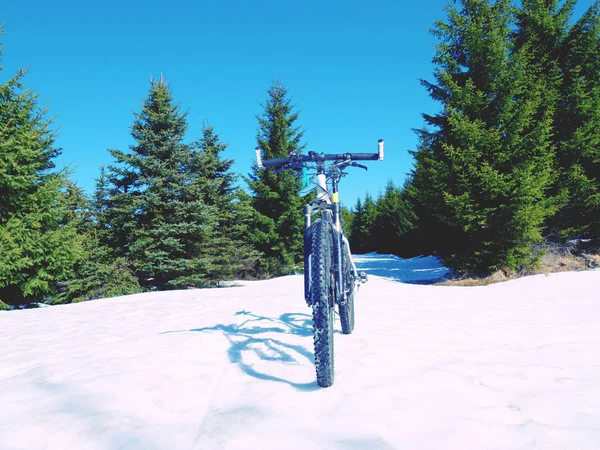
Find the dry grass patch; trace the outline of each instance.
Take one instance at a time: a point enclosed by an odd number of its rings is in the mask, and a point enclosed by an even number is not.
[[[512,271],[507,268],[503,270],[499,270],[485,277],[471,276],[467,275],[462,277],[451,278],[435,284],[439,286],[484,286],[526,276],[571,271],[581,271],[600,268],[600,255],[597,249],[589,253],[578,249],[576,244],[564,244],[564,245],[544,243],[539,246],[536,250],[542,254],[537,267],[532,270],[523,271],[518,273]]]
[[[488,276],[484,277],[478,277],[468,276],[453,278],[443,281],[445,282],[436,283],[436,285],[443,286],[465,286],[469,287],[478,286],[483,286],[496,283],[507,281],[511,279],[517,278],[517,276],[512,274],[508,274],[501,270],[499,270]]]

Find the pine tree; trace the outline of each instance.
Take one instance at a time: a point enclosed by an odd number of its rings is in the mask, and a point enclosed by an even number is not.
[[[61,199],[61,192],[66,182],[65,172],[55,171],[54,159],[60,152],[54,145],[55,135],[52,129],[52,120],[46,119],[47,111],[37,106],[37,95],[25,87],[22,80],[27,71],[19,70],[16,75],[0,85],[0,309],[10,305],[28,305],[32,302],[40,300],[52,291],[54,283],[68,276],[79,251],[75,228],[64,221],[67,212]]]
[[[72,183],[68,183],[66,190],[62,195],[66,210],[65,223],[75,227],[80,243],[81,251],[74,263],[73,271],[67,279],[56,284],[55,292],[49,299],[50,303],[58,304],[75,302],[140,293],[142,289],[131,269],[131,265],[124,257],[118,257],[98,238],[104,228],[102,204],[106,177],[103,167],[100,177],[97,181],[97,190],[93,200],[88,199],[84,192],[78,187]]]
[[[600,127],[600,4],[596,1],[572,27],[560,43],[560,59],[562,74],[561,97],[557,108],[555,140],[557,145],[558,161],[562,171],[559,188],[567,192],[567,197],[562,209],[550,226],[564,238],[581,237],[592,239],[596,244],[600,243],[600,135],[598,131]]]
[[[213,231],[218,224],[218,206],[206,203],[205,194],[216,181],[206,179],[203,165],[206,161],[205,155],[184,142],[187,126],[186,113],[180,111],[179,105],[175,104],[167,83],[161,79],[151,81],[150,90],[140,113],[136,113],[131,134],[135,141],[128,153],[117,150],[110,151],[117,164],[110,166],[105,189],[107,197],[102,201],[104,218],[107,225],[101,235],[105,245],[112,249],[116,256],[130,261],[142,287],[161,289],[189,286],[206,286],[211,284],[210,273],[216,263],[213,256],[207,253]]]
[[[363,238],[363,250],[365,253],[377,250],[377,246],[378,230],[376,229],[378,217],[378,212],[376,202],[371,195],[367,191],[363,205],[363,221],[361,231]]]
[[[373,197],[367,192],[364,202],[358,198],[353,211],[354,218],[352,222],[351,235],[352,239],[350,243],[353,252],[358,254],[370,252],[376,250],[376,239],[377,207]]]
[[[292,272],[303,260],[303,201],[300,195],[301,181],[296,173],[289,171],[276,172],[271,169],[263,170],[254,165],[247,181],[253,197],[252,205],[257,213],[255,218],[258,236],[255,240],[255,246],[263,255],[257,265],[260,274],[278,275]],[[257,116],[258,121],[257,140],[263,159],[278,158],[300,153],[304,146],[301,142],[304,132],[297,124],[298,115],[288,96],[288,91],[280,80],[276,80],[267,91],[267,98],[262,116]]]
[[[228,145],[221,143],[219,136],[211,125],[206,125],[202,131],[202,137],[196,146],[202,160],[197,168],[199,178],[204,180],[203,199],[207,206],[215,208],[217,215],[215,224],[207,235],[210,245],[204,247],[203,256],[212,263],[205,269],[207,278],[211,280],[224,280],[243,276],[251,271],[258,258],[258,254],[249,242],[250,230],[244,207],[241,203],[240,190],[236,188],[235,184],[237,177],[231,170],[233,159],[223,159],[221,155]]]
[[[555,80],[550,76],[540,76],[539,64],[529,44],[513,46],[511,26],[511,8],[508,0],[501,0],[491,3],[486,0],[460,0],[460,9],[449,4],[447,21],[437,22],[434,33],[440,41],[434,61],[436,83],[423,82],[432,97],[443,105],[443,110],[435,116],[424,115],[428,128],[419,131],[420,146],[415,155],[416,162],[408,192],[414,205],[423,237],[433,239],[433,250],[443,257],[444,262],[459,271],[489,272],[501,268],[520,269],[534,265],[537,261],[532,246],[540,239],[545,219],[556,211],[556,199],[549,195],[556,176],[551,135],[554,106],[557,96]]]
[[[341,224],[345,235],[349,241],[353,238],[351,235],[352,231],[354,216],[353,212],[348,208],[342,204],[340,208]]]
[[[80,236],[93,226],[93,220],[90,201],[83,190],[75,183],[69,180],[66,180],[64,189],[61,191],[60,198],[65,212],[61,221],[61,225],[72,225]]]
[[[380,253],[390,253],[402,256],[413,256],[414,251],[412,245],[407,239],[408,235],[412,232],[413,228],[414,216],[406,199],[406,196],[403,190],[395,186],[392,180],[389,180],[382,195],[376,200],[376,208],[377,212],[373,235],[375,243],[374,248]]]
[[[350,245],[353,253],[360,254],[364,253],[365,244],[364,227],[364,223],[365,219],[364,214],[364,210],[361,199],[358,198],[352,211],[353,220],[352,221],[349,236]]]

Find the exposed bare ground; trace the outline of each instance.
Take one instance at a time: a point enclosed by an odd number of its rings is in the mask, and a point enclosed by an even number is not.
[[[572,271],[581,271],[600,268],[600,252],[596,249],[590,253],[583,251],[577,249],[575,245],[565,245],[549,244],[545,243],[540,245],[538,249],[543,253],[537,268],[519,273],[508,270],[499,270],[486,277],[467,276],[452,278],[437,284],[447,286],[482,286],[496,283],[531,275],[544,274]]]

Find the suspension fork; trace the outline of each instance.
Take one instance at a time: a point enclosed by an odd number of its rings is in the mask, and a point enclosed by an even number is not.
[[[341,227],[340,209],[338,189],[338,179],[333,177],[332,182],[331,205],[328,206],[332,213],[333,219],[332,227],[334,251],[334,263],[336,295],[335,303],[344,303],[347,299],[343,279],[343,235]],[[311,269],[310,253],[312,245],[311,218],[314,208],[309,204],[304,206],[304,282],[305,300],[310,307],[310,291]],[[318,173],[317,199],[329,203],[328,199],[325,176],[321,167]]]
[[[332,208],[334,227],[334,236],[333,236],[336,265],[336,289],[337,293],[336,298],[337,303],[346,303],[347,298],[343,281],[343,241],[342,239],[343,235],[341,227],[340,209],[338,189],[338,180],[333,176],[332,183]]]
[[[310,307],[310,291],[311,269],[310,253],[312,245],[311,218],[313,209],[311,205],[305,205],[304,208],[304,286],[305,300]]]

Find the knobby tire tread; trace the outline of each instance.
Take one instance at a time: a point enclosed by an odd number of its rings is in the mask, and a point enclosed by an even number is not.
[[[347,335],[352,333],[354,329],[355,320],[354,301],[354,293],[352,292],[348,297],[345,304],[340,304],[339,309],[340,319],[341,323],[342,333]]]
[[[317,219],[312,226],[311,271],[311,297],[313,309],[313,322],[315,365],[318,385],[322,387],[328,387],[332,385],[334,380],[334,348],[333,344],[334,324],[334,304],[332,288],[331,270],[333,258],[333,243],[329,223]]]
[[[350,334],[353,332],[355,323],[354,296],[354,281],[352,277],[352,268],[350,258],[347,249],[343,249],[343,265],[344,283],[345,289],[349,289],[349,294],[346,303],[339,304],[339,312],[342,330],[342,334]]]

